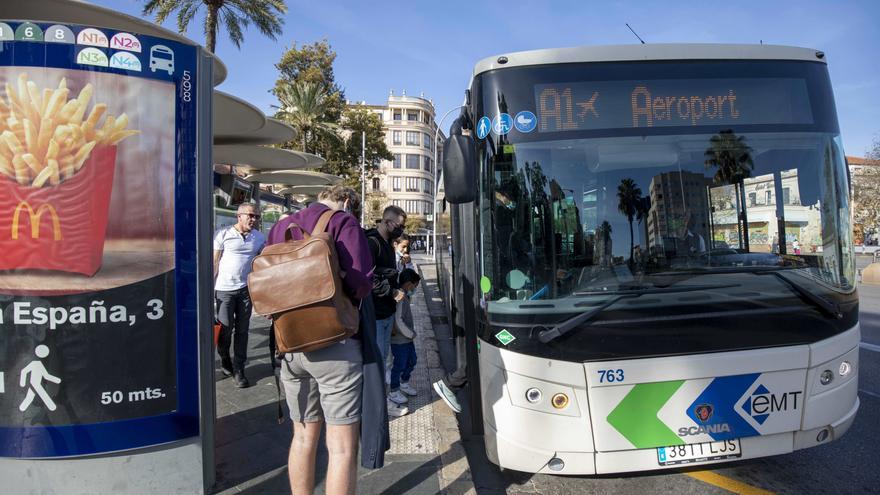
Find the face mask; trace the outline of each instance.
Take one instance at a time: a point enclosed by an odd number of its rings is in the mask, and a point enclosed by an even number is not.
[[[398,238],[403,234],[404,230],[405,229],[401,226],[397,226],[391,231],[390,235],[392,239],[394,239]]]
[[[415,290],[409,290],[411,291],[406,291],[406,296],[411,298],[412,297],[415,295]]]

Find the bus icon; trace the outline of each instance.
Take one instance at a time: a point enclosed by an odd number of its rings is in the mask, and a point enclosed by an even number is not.
[[[150,51],[150,59],[149,63],[151,72],[155,72],[158,70],[166,70],[169,76],[173,74],[174,70],[174,54],[172,50],[166,46],[162,45],[154,45]]]

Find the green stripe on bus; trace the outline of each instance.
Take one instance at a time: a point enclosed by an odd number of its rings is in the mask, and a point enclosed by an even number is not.
[[[658,412],[681,386],[685,380],[637,384],[633,388],[607,417],[607,422],[611,425],[637,448],[648,448],[662,446],[680,445],[684,443],[676,434],[657,417]]]

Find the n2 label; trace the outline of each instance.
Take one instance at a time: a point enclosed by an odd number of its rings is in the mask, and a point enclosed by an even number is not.
[[[623,382],[625,377],[623,369],[610,369],[606,370],[596,370],[599,375],[599,383],[616,383]]]

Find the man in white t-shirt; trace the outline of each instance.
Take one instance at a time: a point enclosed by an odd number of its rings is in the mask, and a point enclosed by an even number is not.
[[[251,270],[251,263],[266,244],[266,236],[255,227],[261,216],[253,204],[241,204],[237,211],[237,224],[219,229],[215,234],[213,248],[215,287],[215,296],[217,304],[217,315],[221,328],[217,346],[221,361],[221,371],[226,376],[234,376],[235,385],[239,388],[245,388],[250,385],[244,373],[244,367],[247,357],[248,334],[252,305],[247,285],[247,278]],[[234,360],[230,355],[230,346],[233,342]]]

